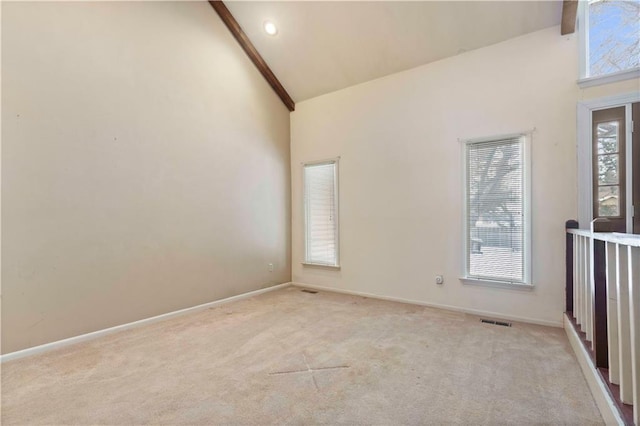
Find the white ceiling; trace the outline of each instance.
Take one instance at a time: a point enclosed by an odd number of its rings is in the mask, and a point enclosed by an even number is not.
[[[293,99],[298,102],[343,88],[502,41],[560,23],[562,1],[412,1],[408,2],[386,1],[369,2],[315,1],[227,1],[225,3],[250,39]],[[268,36],[263,29],[264,20],[271,20],[276,24],[279,32],[276,36]]]

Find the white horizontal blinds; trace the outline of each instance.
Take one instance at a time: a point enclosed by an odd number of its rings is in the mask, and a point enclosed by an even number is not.
[[[467,207],[467,273],[469,277],[512,282],[524,282],[524,245],[525,241],[524,202],[523,138],[519,137],[486,142],[466,144]]]
[[[335,161],[317,164],[309,164],[304,166],[305,199],[305,225],[306,263],[336,266],[338,265],[338,242],[336,169],[337,165]]]

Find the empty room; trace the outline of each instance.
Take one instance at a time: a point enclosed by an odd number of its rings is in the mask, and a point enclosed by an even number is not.
[[[273,424],[478,425],[640,425],[640,0],[442,1],[4,1],[0,2],[1,44],[1,389],[0,420],[3,425],[269,425]]]

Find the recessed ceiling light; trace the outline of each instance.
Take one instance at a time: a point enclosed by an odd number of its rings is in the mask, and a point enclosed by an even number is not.
[[[274,23],[270,21],[265,21],[264,24],[264,28],[265,32],[269,35],[276,35],[278,31]]]

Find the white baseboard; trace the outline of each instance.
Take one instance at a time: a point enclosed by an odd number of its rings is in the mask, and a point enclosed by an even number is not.
[[[619,425],[624,426],[624,423],[616,405],[613,400],[608,388],[605,383],[601,380],[598,373],[592,363],[589,356],[573,326],[565,313],[564,318],[564,328],[579,364],[604,421],[608,425]]]
[[[73,337],[5,354],[0,356],[0,363],[22,358],[38,354],[56,349],[106,336],[113,333],[146,325],[191,313],[207,309],[213,307],[252,297],[268,292],[284,288],[293,284],[289,282],[257,290],[199,305],[167,313],[144,319]]]
[[[564,327],[562,321],[554,321],[540,320],[526,317],[512,316],[502,314],[494,312],[465,308],[454,306],[407,299],[387,296],[383,296],[375,294],[321,286],[292,282],[291,284],[298,287],[303,287],[325,291],[345,294],[366,297],[376,299],[410,304],[429,307],[437,308],[445,310],[471,314],[496,319],[500,319],[560,328]]]

